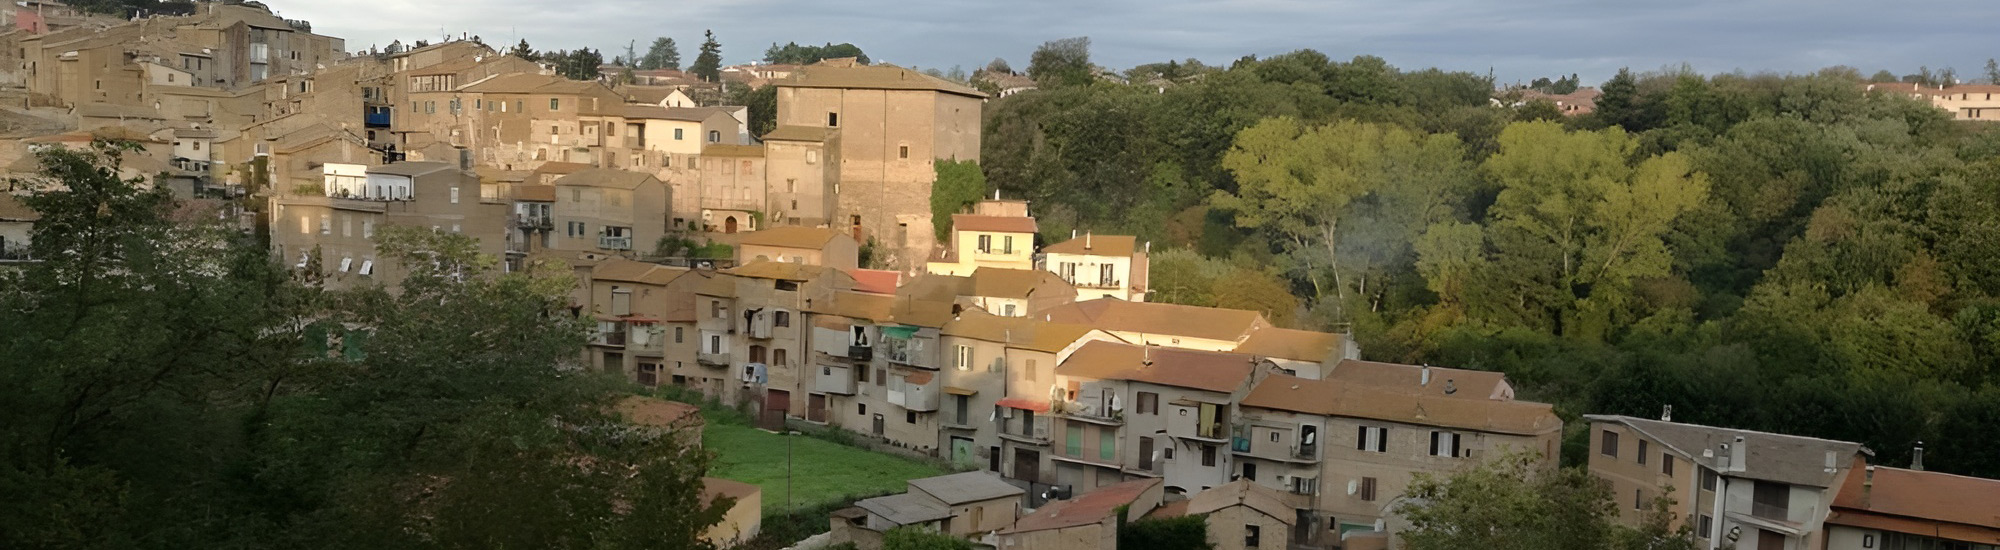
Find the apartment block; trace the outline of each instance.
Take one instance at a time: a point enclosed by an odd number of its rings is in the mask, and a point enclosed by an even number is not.
[[[433,162],[407,162],[379,166],[327,165],[322,188],[311,194],[288,192],[275,193],[270,199],[271,253],[294,269],[308,272],[329,288],[375,285],[395,286],[408,272],[409,267],[377,250],[375,240],[378,230],[393,225],[466,235],[478,240],[481,252],[498,257],[503,253],[505,204],[481,199],[477,176],[452,164]]]
[[[1149,270],[1148,254],[1149,242],[1143,250],[1137,243],[1136,237],[1116,235],[1095,235],[1086,233],[1079,237],[1045,247],[1036,263],[1038,268],[1056,274],[1076,287],[1077,301],[1107,298],[1136,302],[1145,301]]]

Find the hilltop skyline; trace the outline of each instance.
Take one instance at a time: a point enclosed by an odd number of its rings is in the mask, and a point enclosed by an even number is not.
[[[272,7],[288,18],[310,20],[317,31],[346,39],[350,51],[470,33],[499,48],[525,38],[537,49],[599,48],[607,59],[622,54],[628,40],[642,52],[655,36],[674,37],[689,60],[705,29],[714,29],[728,64],[755,62],[770,43],[855,43],[878,61],[923,68],[978,68],[997,56],[1023,70],[1034,47],[1050,39],[1090,36],[1094,62],[1114,69],[1189,57],[1223,67],[1244,55],[1268,56],[1310,47],[1337,59],[1373,54],[1405,69],[1431,67],[1493,75],[1501,84],[1578,73],[1587,86],[1602,82],[1622,66],[1643,72],[1687,63],[1701,73],[1752,72],[1803,73],[1834,65],[1854,66],[1866,75],[1885,68],[1899,75],[1951,66],[1964,80],[1978,76],[1990,54],[1958,46],[1979,43],[1982,22],[2000,16],[2000,4],[1958,4],[1908,11],[1864,0],[1730,2],[1702,0],[1664,5],[1607,5],[1580,0],[1531,0],[1498,6],[1461,0],[1398,2],[1256,0],[1076,3],[1038,0],[1002,4],[956,1],[930,3],[832,6],[763,0],[661,5],[635,0],[450,0],[425,4],[390,0],[354,0],[336,3],[274,2]]]

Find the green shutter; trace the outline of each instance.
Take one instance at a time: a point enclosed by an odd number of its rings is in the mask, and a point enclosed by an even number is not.
[[[1099,459],[1109,461],[1116,460],[1116,430],[1099,427],[1100,437]]]
[[[1082,434],[1082,430],[1081,426],[1069,423],[1066,427],[1066,455],[1071,456],[1081,456]]]

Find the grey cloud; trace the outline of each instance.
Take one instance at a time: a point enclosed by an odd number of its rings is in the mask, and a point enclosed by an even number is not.
[[[1994,52],[1980,51],[2000,3],[1970,2],[1921,6],[1869,0],[1515,0],[1503,2],[1474,0],[1016,0],[1007,2],[870,0],[815,2],[791,0],[725,0],[705,2],[656,2],[637,0],[350,0],[291,3],[275,0],[283,16],[313,20],[316,30],[347,38],[351,50],[468,31],[500,46],[522,37],[541,49],[592,47],[617,56],[632,39],[643,49],[655,36],[673,36],[690,59],[704,29],[714,29],[729,63],[754,61],[772,42],[853,42],[878,59],[921,67],[979,66],[997,56],[1024,68],[1032,49],[1046,39],[1090,35],[1096,62],[1113,67],[1190,57],[1221,65],[1245,55],[1267,56],[1303,48],[1315,48],[1338,60],[1363,54],[1381,56],[1399,67],[1494,72],[1503,82],[1579,72],[1589,82],[1601,81],[1622,66],[1646,71],[1687,62],[1702,72],[1752,71],[1806,72],[1837,64],[1905,73],[1921,65],[1956,68],[1962,76],[1972,76]]]

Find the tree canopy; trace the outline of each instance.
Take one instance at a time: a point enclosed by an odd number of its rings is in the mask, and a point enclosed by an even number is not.
[[[660,69],[679,70],[681,66],[681,59],[679,50],[674,40],[669,37],[658,37],[652,44],[645,55],[639,58],[638,67],[645,70],[655,70]]]
[[[689,67],[688,72],[704,81],[713,82],[720,81],[721,58],[720,53],[720,45],[716,40],[713,33],[710,29],[704,33],[704,41],[699,47],[699,52],[693,64]]]
[[[765,52],[763,59],[765,63],[803,65],[834,58],[855,58],[859,63],[866,64],[870,62],[869,57],[858,47],[850,43],[833,44],[829,43],[820,46],[806,45],[802,46],[792,41],[781,46],[774,43]]]

